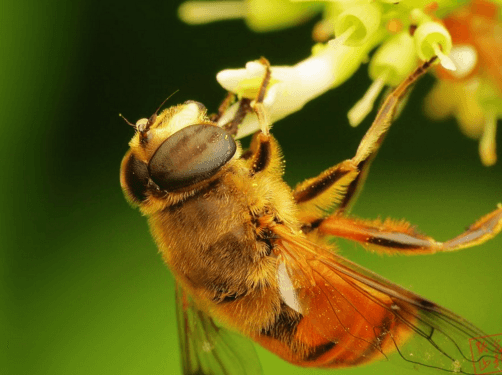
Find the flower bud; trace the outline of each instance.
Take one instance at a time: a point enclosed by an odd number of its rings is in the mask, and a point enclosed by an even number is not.
[[[381,19],[381,9],[376,3],[369,3],[371,4],[358,5],[350,8],[341,13],[337,18],[335,25],[335,35],[339,38],[344,39],[342,43],[348,46],[358,46],[363,44],[368,41],[372,34],[376,32],[380,25]]]
[[[313,2],[303,3],[292,2],[287,0],[238,0],[236,1],[186,1],[179,7],[178,12],[180,19],[189,24],[202,24],[217,21],[230,19],[243,18],[250,29],[257,32],[264,32],[281,29],[296,25],[302,23],[310,18],[323,8],[322,4]]]
[[[451,36],[445,27],[438,23],[434,22],[427,22],[420,25],[415,31],[414,36],[417,53],[421,60],[428,60],[436,55],[435,49],[435,45],[439,45],[443,53],[446,55],[450,53],[452,46]]]
[[[369,74],[371,79],[375,80],[388,70],[386,84],[393,86],[397,85],[416,68],[417,62],[417,56],[415,52],[415,47],[413,39],[406,31],[394,36],[379,48],[372,58],[369,67]]]
[[[322,4],[307,2],[292,2],[288,0],[246,0],[247,10],[247,15],[245,19],[247,26],[252,30],[258,32],[265,32],[287,28],[304,22],[309,19],[322,9]]]

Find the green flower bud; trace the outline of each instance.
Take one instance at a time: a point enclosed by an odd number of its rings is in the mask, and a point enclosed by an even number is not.
[[[372,80],[376,80],[384,74],[387,75],[385,83],[392,86],[396,86],[415,69],[417,62],[417,56],[415,52],[415,47],[413,39],[406,31],[394,36],[379,48],[372,58],[369,67],[369,75]]]
[[[440,47],[443,54],[447,55],[450,53],[452,46],[451,36],[445,27],[438,23],[434,22],[425,22],[416,29],[414,36],[417,53],[421,60],[428,60],[434,56],[438,55],[437,50],[438,46]]]
[[[246,5],[244,1],[187,1],[182,3],[178,9],[178,17],[184,22],[191,25],[202,24],[218,21],[239,18],[244,18],[246,15]]]
[[[286,28],[305,22],[322,9],[322,5],[314,2],[292,2],[288,0],[246,0],[247,10],[247,15],[245,19],[247,26],[255,32],[264,32]]]
[[[286,0],[246,0],[224,1],[201,1],[193,0],[184,2],[179,8],[178,13],[180,19],[189,24],[202,24],[217,21],[239,18],[244,18],[249,28],[257,32],[265,32],[290,27],[304,22],[323,9],[323,5],[316,2],[303,2],[299,3]]]
[[[410,18],[413,24],[419,25],[423,24],[427,22],[433,22],[432,18],[428,15],[423,12],[421,8],[416,8],[411,10],[410,14]]]
[[[350,8],[341,13],[337,18],[335,25],[335,35],[339,38],[343,39],[342,43],[348,46],[358,46],[363,44],[369,40],[370,36],[376,32],[380,25],[381,19],[381,9],[376,3],[369,3],[371,4],[358,5]]]

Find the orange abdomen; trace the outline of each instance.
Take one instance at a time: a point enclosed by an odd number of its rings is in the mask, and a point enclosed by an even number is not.
[[[308,302],[304,314],[300,315],[284,304],[282,312],[276,322],[276,326],[254,338],[258,343],[287,361],[299,366],[332,368],[353,366],[380,359],[395,351],[396,345],[401,345],[409,338],[411,331],[408,327],[414,323],[414,311],[405,311],[388,296],[369,289],[354,279],[333,274],[320,264],[316,264],[314,275],[316,288],[300,290],[301,299]],[[401,310],[401,314],[395,314],[396,310]],[[405,317],[401,320],[398,316]]]

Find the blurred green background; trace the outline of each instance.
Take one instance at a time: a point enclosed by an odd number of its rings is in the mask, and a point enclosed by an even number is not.
[[[241,67],[248,61],[265,55],[274,65],[292,64],[310,55],[312,22],[303,26],[269,34],[252,34],[240,20],[191,28],[176,19],[177,1],[60,1],[24,2],[3,0],[0,15],[0,37],[1,169],[4,173],[1,183],[0,316],[0,372],[4,374],[180,374],[172,276],[163,264],[148,231],[145,218],[126,204],[118,182],[119,165],[133,131],[117,114],[122,113],[131,121],[151,115],[164,98],[179,89],[168,105],[191,99],[204,103],[213,112],[225,94],[214,78],[222,68]],[[482,167],[478,159],[476,143],[462,136],[453,121],[433,124],[421,114],[422,98],[434,81],[429,76],[419,83],[402,115],[393,127],[372,169],[364,191],[353,213],[359,217],[405,218],[439,240],[449,239],[502,201],[502,162],[491,168]],[[413,258],[376,256],[350,243],[341,243],[342,254],[464,316],[490,334],[502,333],[502,235],[484,245],[457,253]],[[346,112],[370,84],[364,67],[349,82],[311,103],[301,111],[276,124],[274,131],[282,146],[287,162],[286,180],[293,185],[339,161],[352,156],[370,121],[353,130],[346,122]],[[260,349],[265,374],[279,373],[300,374],[327,373],[295,368]],[[405,373],[400,369],[378,364],[337,372],[350,374]]]

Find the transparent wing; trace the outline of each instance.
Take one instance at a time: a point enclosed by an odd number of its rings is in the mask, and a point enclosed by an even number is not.
[[[213,319],[198,308],[187,294],[177,284],[176,295],[178,329],[183,371],[183,375],[261,375],[262,371],[258,357],[251,341],[216,324]]]
[[[338,367],[353,366],[379,359],[387,359],[416,369],[466,374],[479,374],[488,364],[494,373],[502,370],[502,351],[498,342],[461,317],[413,293],[338,255],[334,254],[302,237],[292,234],[284,227],[278,226],[273,229],[278,235],[279,267],[287,270],[295,296],[294,300],[304,316],[315,329],[328,340],[336,344],[323,359],[328,367]]]

